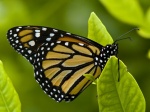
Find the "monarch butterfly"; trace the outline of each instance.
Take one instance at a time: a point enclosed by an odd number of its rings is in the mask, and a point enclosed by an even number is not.
[[[92,74],[95,79],[99,76],[105,65],[109,57],[113,55],[117,55],[118,50],[118,46],[115,42],[110,45],[103,46],[89,39],[57,29],[41,26],[19,26],[10,29],[7,33],[7,37],[12,47],[29,61],[33,65],[34,69],[34,75],[36,80],[40,85],[44,92],[50,96],[50,97],[58,102],[65,101],[71,101],[75,99],[86,87],[90,85],[91,81],[84,76],[84,74]]]

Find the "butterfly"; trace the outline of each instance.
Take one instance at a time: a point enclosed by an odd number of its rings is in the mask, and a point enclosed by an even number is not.
[[[93,82],[84,76],[84,74],[92,74],[95,79],[99,77],[109,58],[113,55],[117,55],[118,51],[118,46],[115,42],[109,45],[103,46],[87,38],[73,34],[60,30],[43,26],[17,26],[19,27],[14,27],[8,30],[7,35],[8,40],[11,46],[19,53],[23,56],[33,65],[34,69],[34,76],[36,80],[47,95],[58,102],[60,102],[63,100],[68,102],[73,100],[84,90]]]

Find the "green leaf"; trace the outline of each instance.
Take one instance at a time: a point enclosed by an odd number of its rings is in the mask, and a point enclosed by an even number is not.
[[[138,30],[139,35],[143,36],[142,37],[150,39],[150,7],[147,11],[145,18],[145,20],[140,28],[139,32]]]
[[[5,72],[1,61],[0,62],[0,112],[21,112],[21,106],[20,101],[18,95],[15,90],[9,78]]]
[[[147,56],[150,60],[150,51],[149,49]]]
[[[102,72],[100,77],[97,82],[98,99],[99,107],[99,111],[102,112],[145,112],[145,100],[143,95],[137,83],[130,73],[128,72],[126,67],[122,61],[119,61],[119,64],[117,58],[113,56],[108,61],[103,71]],[[118,74],[120,71],[120,79],[118,82]],[[118,69],[118,63],[119,65],[119,72]]]
[[[95,79],[93,75],[91,74],[86,74],[82,75],[84,76],[90,80],[93,81],[95,81]]]
[[[89,19],[88,24],[88,38],[95,41],[104,46],[108,44],[112,44],[113,43],[113,39],[112,38],[105,27],[101,21],[96,15],[94,12],[92,12]]]
[[[82,76],[85,76],[88,80],[93,81],[92,84],[96,84],[96,81],[93,75],[91,74],[85,74]]]
[[[122,21],[129,24],[139,26],[142,24],[143,24],[144,20],[143,21],[144,16],[141,6],[139,5],[139,1],[137,0],[99,0],[112,15],[121,21]]]

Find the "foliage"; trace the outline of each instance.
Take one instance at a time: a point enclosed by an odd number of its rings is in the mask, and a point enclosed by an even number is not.
[[[113,42],[113,40],[110,35],[107,31],[107,30],[100,20],[101,19],[97,19],[99,18],[94,14],[96,13],[91,13],[91,15],[88,22],[88,38],[93,40],[104,46],[108,44],[112,44]]]
[[[116,57],[111,57],[108,61],[105,67],[97,81],[98,102],[99,104],[99,112],[106,112],[110,111],[115,112],[145,112],[145,100],[143,95],[137,83],[130,73],[128,72],[126,67],[122,61],[121,62],[120,60],[118,64],[118,60]],[[108,38],[111,38],[105,27],[102,23],[94,13],[92,13],[89,20],[89,29],[90,29],[94,29],[90,31],[91,35],[92,33],[91,37],[98,37],[102,37],[100,44],[103,41],[108,42],[106,40],[110,40],[112,40]],[[95,27],[93,28],[93,26],[97,26],[99,27]],[[104,37],[100,35],[105,35],[105,37]],[[118,70],[118,66],[119,64],[119,72]],[[120,77],[119,80],[118,82],[118,77]],[[107,39],[105,40],[103,38],[105,38]],[[102,28],[102,32],[101,30]]]
[[[108,111],[121,112],[144,112],[145,110],[145,100],[141,91],[138,85],[130,73],[128,73],[124,64],[120,60],[119,65],[119,71],[118,71],[117,58],[113,57],[111,57],[105,67],[100,77],[97,81],[97,89],[98,95],[99,111],[102,112]],[[1,101],[1,105],[3,105],[3,107],[1,111],[6,112],[10,111],[11,112],[15,111],[19,112],[21,107],[20,105],[21,105],[17,94],[10,81],[3,69],[2,64],[1,65],[0,76],[1,84],[0,82],[1,92],[1,96],[2,100]],[[100,41],[99,43],[103,42],[101,43],[107,44],[107,41],[112,43],[112,39],[105,27],[102,23],[94,13],[92,13],[89,19],[89,37],[94,40],[98,41],[97,37],[101,37]],[[118,83],[118,72],[121,72],[120,73],[120,79]]]
[[[9,78],[5,72],[1,61],[0,62],[0,105],[1,109],[0,107],[0,112],[21,112],[21,106],[20,101],[18,95],[15,90]]]
[[[125,22],[126,23],[130,24],[134,26],[136,26],[141,30],[138,33],[142,36],[146,38],[150,38],[150,6],[148,9],[145,15],[144,11],[140,5],[140,2],[137,0],[118,0],[120,1],[116,0],[100,0],[100,1],[107,9],[112,15],[121,21]]]
[[[137,83],[133,77],[127,70],[126,66],[124,64],[120,59],[118,64],[118,59],[115,57],[111,57],[107,63],[107,64],[102,73],[97,83],[98,99],[99,104],[99,108],[100,112],[109,112],[107,111],[116,112],[145,112],[145,100],[143,95]],[[118,76],[119,74],[120,75],[120,79],[118,82]],[[118,71],[118,66],[116,65],[119,65],[119,71]],[[120,73],[120,74],[117,73],[119,72]]]

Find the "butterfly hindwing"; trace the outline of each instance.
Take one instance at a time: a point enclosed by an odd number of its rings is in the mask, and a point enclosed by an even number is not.
[[[85,42],[81,43],[77,43],[76,41],[81,41],[76,39],[74,39],[74,43],[73,41],[65,41],[60,38],[62,38],[61,36],[58,40],[52,43],[46,43],[41,46],[38,51],[38,55],[35,56],[35,60],[37,60],[34,65],[35,69],[35,76],[37,81],[38,81],[42,88],[46,93],[57,101],[66,100],[66,101],[70,101],[72,100],[82,91],[92,82],[83,76],[83,74],[87,73],[92,74],[96,78],[98,77],[101,71],[100,66],[97,66],[100,62],[94,58],[100,56],[100,52],[98,48],[91,45]]]

